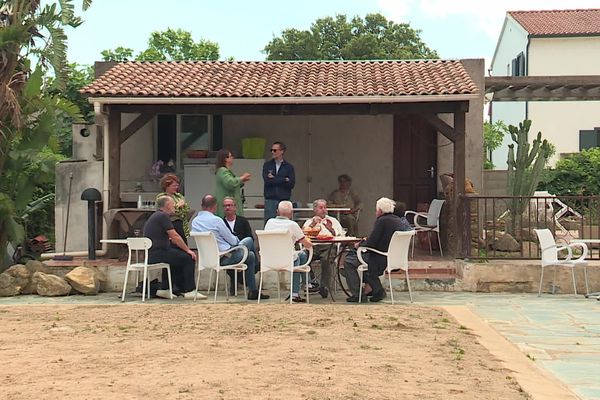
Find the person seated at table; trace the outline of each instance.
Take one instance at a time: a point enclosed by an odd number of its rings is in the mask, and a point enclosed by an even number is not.
[[[179,191],[180,185],[180,181],[176,174],[168,173],[161,178],[160,183],[163,192],[158,194],[156,198],[157,199],[162,196],[168,195],[175,201],[175,213],[170,218],[177,233],[186,241],[190,234],[189,218],[190,207],[186,202],[184,196]]]
[[[248,255],[245,264],[248,266],[245,272],[246,282],[248,289],[248,300],[258,300],[259,294],[255,279],[255,253],[250,249],[254,249],[254,243],[252,238],[246,238],[239,240],[229,229],[224,220],[215,215],[217,208],[217,201],[215,197],[211,195],[207,195],[202,198],[201,205],[202,209],[192,221],[192,232],[212,232],[215,237],[220,252],[224,252],[235,246],[240,245],[245,246],[248,250]],[[243,251],[238,249],[221,257],[220,265],[232,265],[240,262],[243,256]],[[260,299],[268,299],[269,295],[260,294]]]
[[[172,277],[173,291],[176,295],[183,293],[185,299],[194,299],[196,294],[195,285],[195,266],[196,254],[188,247],[183,239],[175,230],[170,218],[175,212],[175,202],[171,196],[164,195],[157,198],[157,211],[153,213],[144,225],[144,236],[152,239],[152,246],[148,252],[148,260],[150,264],[163,262],[169,264]],[[170,298],[168,287],[168,278],[167,271],[163,269],[162,286],[157,292],[158,297]],[[197,299],[207,299],[204,295],[197,293]]]
[[[405,216],[406,208],[406,203],[396,201],[393,213],[400,218],[401,228],[402,229],[398,229],[402,231],[407,231],[415,229],[410,224]]]
[[[251,238],[254,242],[254,236],[249,221],[243,216],[237,214],[237,208],[234,197],[226,196],[223,201],[223,205],[224,215],[223,219],[230,231],[241,240],[247,238]],[[235,275],[233,270],[226,270],[231,280],[230,291],[232,295],[235,291]],[[242,282],[241,271],[238,271],[238,282]],[[255,273],[259,271],[258,263],[258,259],[255,266]],[[249,250],[255,252],[254,244]]]
[[[313,202],[313,210],[314,216],[303,223],[303,228],[318,229],[318,236],[325,236],[329,237],[344,236],[343,228],[337,219],[328,215],[327,206],[327,201],[324,199],[318,199]],[[313,259],[319,259],[321,268],[321,280],[319,290],[319,294],[325,299],[328,295],[328,291],[331,281],[331,265],[332,261],[326,256],[332,253],[329,246],[318,246],[313,253]]]
[[[395,202],[388,198],[383,197],[376,201],[376,220],[372,231],[369,235],[366,240],[356,244],[355,247],[364,246],[387,252],[392,237],[395,231],[402,230],[403,226],[399,217],[394,214]],[[379,277],[383,274],[387,265],[387,257],[368,251],[362,255],[364,260],[367,264],[368,270],[363,273],[366,284],[363,292],[363,296],[370,296],[370,302],[378,302],[382,300],[386,297],[386,292],[382,285]],[[352,295],[345,300],[348,302],[359,302],[360,279],[357,269],[360,264],[355,251],[347,253],[344,263],[343,275],[345,276],[348,287]]]
[[[338,175],[338,183],[339,187],[331,193],[327,199],[330,207],[345,207],[350,208],[350,212],[340,215],[340,224],[345,228],[347,228],[348,236],[356,236],[358,227],[358,214],[362,207],[362,203],[359,197],[351,188],[352,182],[352,178],[346,174]]]
[[[282,201],[278,204],[277,217],[269,219],[265,226],[264,230],[286,230],[290,232],[292,236],[292,246],[299,242],[306,249],[312,248],[312,243],[305,236],[302,230],[297,223],[292,220],[293,214],[293,204],[289,201]],[[300,281],[305,275],[299,272],[294,272],[292,282],[292,301],[297,303],[307,301],[300,296]],[[306,263],[308,255],[305,251],[301,251],[294,254],[294,265],[300,265]]]

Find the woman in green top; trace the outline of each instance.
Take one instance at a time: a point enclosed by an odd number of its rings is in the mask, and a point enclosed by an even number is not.
[[[216,179],[216,191],[215,196],[217,200],[217,216],[224,217],[223,204],[224,197],[230,197],[234,198],[237,210],[239,215],[243,215],[243,205],[241,195],[241,188],[246,182],[250,180],[251,176],[248,172],[243,173],[240,177],[235,176],[231,169],[234,157],[230,151],[226,149],[222,149],[217,153],[215,169]]]
[[[171,218],[174,228],[185,242],[190,235],[189,216],[190,208],[182,194],[178,192],[180,183],[179,179],[175,174],[167,173],[161,178],[160,183],[163,192],[157,195],[157,199],[162,196],[168,195],[175,201],[175,214]]]

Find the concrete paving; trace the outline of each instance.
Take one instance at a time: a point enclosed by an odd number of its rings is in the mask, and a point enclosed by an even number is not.
[[[578,396],[583,399],[600,400],[600,302],[593,299],[585,299],[582,295],[576,298],[572,295],[545,295],[538,297],[533,294],[496,294],[461,292],[420,292],[413,295],[416,304],[439,306],[461,306],[467,308],[483,320],[509,341],[515,345],[530,359],[537,365],[549,372]],[[73,296],[53,298],[34,296],[24,296],[0,298],[0,305],[47,304],[121,304],[118,293],[105,293],[97,296]],[[179,298],[172,301],[152,298],[148,303],[155,304],[171,302],[180,303],[189,303],[190,301]],[[312,295],[310,304],[329,304],[331,299],[322,299],[317,295]],[[407,293],[395,293],[397,304],[408,304]],[[141,304],[140,298],[129,296],[126,302],[130,304]],[[345,305],[344,296],[338,295],[336,304]],[[241,297],[230,297],[231,302],[245,302]],[[212,296],[209,301],[205,300],[198,301],[199,304],[211,304]],[[278,302],[275,292],[275,298],[264,302],[271,303]],[[219,296],[218,302],[226,301],[224,296]]]

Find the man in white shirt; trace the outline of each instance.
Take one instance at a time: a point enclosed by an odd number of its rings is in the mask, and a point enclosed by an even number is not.
[[[313,202],[313,208],[314,216],[305,222],[303,228],[319,229],[319,236],[327,236],[331,237],[344,236],[344,232],[342,226],[336,218],[332,217],[327,214],[327,201],[323,199],[318,199]],[[324,298],[328,296],[331,279],[331,265],[332,261],[327,256],[330,252],[328,246],[320,246],[313,252],[313,259],[321,259],[321,280],[319,290],[320,295]]]
[[[298,224],[291,219],[293,215],[293,204],[289,201],[281,201],[278,206],[277,212],[278,216],[268,220],[265,226],[265,230],[287,230],[291,233],[292,239],[291,245],[293,246],[297,243],[301,243],[306,250],[312,247],[312,243],[307,239]],[[293,274],[292,289],[292,301],[297,302],[305,302],[306,300],[299,295],[300,281],[302,274],[298,272]],[[307,260],[307,255],[305,251],[302,251],[295,254],[295,258],[294,265],[299,265],[304,264]]]
[[[252,238],[246,238],[239,240],[231,231],[222,219],[215,215],[217,208],[217,201],[215,197],[211,195],[207,195],[203,197],[201,205],[202,209],[192,221],[192,232],[213,232],[220,252],[224,252],[237,245],[242,245],[248,248],[248,256],[246,261],[247,269],[245,272],[246,280],[246,284],[249,290],[248,297],[249,300],[258,300],[259,294],[261,299],[268,299],[269,295],[260,294],[256,286],[255,275],[255,255],[252,250],[254,247]],[[241,261],[243,253],[239,248],[228,256],[221,257],[221,265],[232,265]]]

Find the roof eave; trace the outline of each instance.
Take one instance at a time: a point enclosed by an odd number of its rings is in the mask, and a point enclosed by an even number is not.
[[[192,104],[246,105],[263,104],[348,104],[393,103],[431,102],[444,101],[466,101],[476,99],[480,97],[479,93],[461,94],[423,95],[385,96],[337,96],[315,97],[230,97],[226,98],[218,97],[95,97],[91,96],[87,98],[90,103],[109,104],[151,104],[178,105],[183,104],[187,105]]]

